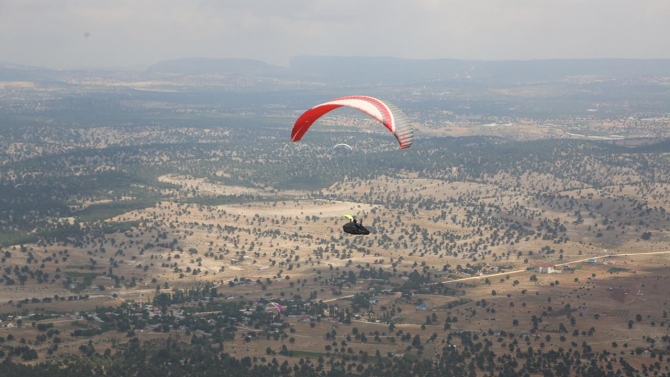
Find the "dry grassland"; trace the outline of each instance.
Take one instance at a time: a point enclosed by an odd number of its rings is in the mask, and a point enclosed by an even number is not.
[[[541,336],[527,340],[534,346],[570,348],[570,343],[586,341],[595,348],[612,349],[612,341],[630,348],[647,346],[642,336],[658,336],[670,293],[667,287],[669,254],[615,256],[624,253],[632,254],[670,250],[664,228],[651,241],[643,241],[627,232],[596,237],[594,227],[606,217],[617,218],[616,195],[640,195],[640,189],[626,186],[595,189],[579,188],[580,182],[560,182],[555,186],[571,188],[559,193],[607,203],[594,219],[584,215],[584,223],[573,225],[575,209],[568,211],[560,201],[538,201],[534,193],[547,191],[548,177],[533,173],[520,177],[518,191],[503,188],[512,178],[494,177],[501,183],[449,182],[413,178],[393,179],[384,177],[371,181],[333,186],[321,193],[351,198],[347,201],[313,199],[305,192],[278,193],[278,197],[294,196],[294,200],[273,199],[274,192],[226,186],[185,177],[165,176],[161,180],[186,187],[197,187],[201,195],[250,194],[266,196],[266,201],[232,205],[210,206],[164,202],[147,209],[128,212],[109,221],[140,221],[141,225],[125,233],[111,234],[82,247],[26,245],[41,259],[67,250],[67,260],[44,267],[53,276],[67,272],[98,273],[92,284],[77,294],[89,294],[89,300],[22,305],[29,311],[42,308],[58,312],[89,310],[97,306],[113,306],[125,301],[149,301],[160,285],[160,292],[190,287],[208,280],[216,284],[220,294],[254,300],[260,297],[275,298],[317,292],[319,299],[348,308],[346,297],[368,290],[374,283],[363,280],[344,286],[341,296],[332,296],[323,280],[359,265],[396,271],[389,283],[403,285],[400,275],[422,268],[457,291],[457,296],[415,295],[429,306],[427,311],[415,310],[415,304],[380,294],[372,318],[382,313],[381,306],[401,308],[395,319],[397,329],[392,334],[385,323],[368,322],[364,318],[347,326],[324,319],[313,328],[292,318],[287,321],[296,329],[295,344],[286,344],[294,351],[325,354],[325,333],[334,329],[341,335],[349,334],[354,326],[364,333],[380,332],[380,344],[368,337],[368,344],[353,341],[348,345],[357,351],[401,353],[411,342],[401,342],[397,330],[427,338],[437,333],[436,347],[450,334],[442,328],[446,318],[458,317],[451,328],[480,333],[501,330],[518,334],[532,329],[532,316],[543,317],[538,326]],[[467,250],[477,241],[499,231],[483,218],[507,218],[536,225],[545,217],[567,225],[567,240],[557,243],[530,235],[513,244],[506,242],[491,245],[487,252]],[[15,311],[18,299],[73,295],[72,291],[59,282],[54,284],[3,286],[1,311]],[[364,203],[363,195],[402,200],[430,199],[447,203],[446,207],[411,211]],[[232,355],[264,356],[267,346],[278,347],[276,341],[263,339],[247,342],[239,337],[225,345]],[[356,237],[341,233],[342,213],[357,215],[374,233],[368,237]],[[524,270],[535,263],[564,264],[579,268],[573,273],[541,274]],[[110,256],[118,264],[113,273],[138,280],[135,288],[114,288],[113,281],[102,275],[111,267]],[[455,267],[483,263],[488,274],[504,266],[510,268],[497,275],[473,277]],[[272,280],[263,290],[259,284],[229,288],[226,283],[237,278]],[[487,216],[471,212],[473,199],[496,210]],[[27,254],[13,251],[11,264],[24,265]],[[113,336],[104,334],[92,340],[105,348]],[[12,330],[15,336],[34,338],[30,328]],[[471,301],[448,310],[445,305],[462,297]],[[564,307],[569,304],[577,324],[572,325]],[[433,312],[438,323],[420,327]],[[596,257],[609,264],[590,264],[585,260]],[[167,336],[163,334],[142,333],[142,339]],[[497,342],[496,351],[503,352],[508,341]],[[546,246],[563,252],[548,253],[539,251]],[[83,340],[72,340],[66,346],[77,348]],[[457,237],[440,245],[441,235]],[[71,320],[57,325],[68,332]],[[448,211],[447,219],[437,219],[444,210]],[[330,250],[319,254],[314,251],[327,246]],[[174,242],[175,248],[157,245]],[[569,333],[558,332],[562,323]],[[174,271],[174,262],[184,275]],[[200,270],[195,276],[185,270]],[[96,261],[95,270],[90,270],[92,260]],[[591,336],[581,334],[595,329]],[[59,353],[71,352],[65,346]],[[662,184],[654,189],[667,190]],[[659,197],[655,203],[667,202]],[[293,284],[299,279],[305,284]]]

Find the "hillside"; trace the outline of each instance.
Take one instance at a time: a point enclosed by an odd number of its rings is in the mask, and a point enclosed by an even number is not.
[[[167,60],[161,61],[149,67],[146,72],[153,73],[167,73],[189,75],[224,74],[244,74],[267,75],[278,75],[285,74],[288,69],[252,59],[225,59],[203,58],[184,58],[186,59]]]
[[[503,82],[557,80],[575,76],[595,76],[621,78],[637,76],[670,76],[670,60],[596,59],[533,60],[525,61],[492,61],[445,59],[418,60],[383,57],[298,56],[291,60],[290,67],[293,72],[305,73],[344,82],[387,83],[408,83],[426,80],[442,80],[499,81]]]

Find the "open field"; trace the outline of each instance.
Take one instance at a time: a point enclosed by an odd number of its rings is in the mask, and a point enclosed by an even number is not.
[[[41,271],[64,280],[60,283],[4,286],[1,312],[14,313],[22,299],[37,297],[39,302],[21,302],[21,311],[60,313],[149,302],[162,293],[209,283],[226,302],[270,300],[292,307],[289,298],[317,297],[323,304],[305,311],[319,322],[292,317],[284,319],[292,341],[239,336],[225,342],[227,352],[235,356],[266,357],[268,347],[279,354],[282,343],[297,356],[327,357],[335,351],[323,335],[335,331],[338,346],[373,355],[378,349],[382,355],[412,353],[417,349],[416,334],[425,344],[421,353],[428,358],[440,354],[442,341],[460,346],[457,334],[466,333],[500,337],[498,332],[513,333],[521,343],[549,349],[587,342],[596,351],[611,350],[614,341],[623,349],[650,348],[646,336],[666,323],[667,308],[652,303],[667,303],[670,298],[664,282],[670,277],[670,246],[662,228],[657,229],[652,240],[619,239],[613,236],[596,237],[594,228],[605,218],[615,224],[617,212],[604,207],[582,222],[575,222],[574,201],[598,202],[606,191],[567,190],[554,199],[501,190],[496,184],[412,178],[380,178],[326,188],[319,193],[261,191],[182,177],[168,180],[170,184],[197,188],[201,195],[252,194],[265,198],[261,201],[211,206],[167,201],[110,218],[108,222],[138,224],[122,233],[113,233],[81,245],[25,245],[24,253],[10,246],[11,264],[24,265],[31,259],[57,256],[64,264],[48,264]],[[107,333],[67,341],[48,358],[69,354],[74,349],[92,344],[98,350],[124,341],[124,334]],[[367,237],[349,237],[340,231],[343,213],[356,214],[374,233]],[[334,314],[351,308],[351,300],[364,291],[376,302],[346,325]],[[165,342],[167,336],[188,338],[183,328],[169,333],[134,332],[140,339]],[[574,268],[573,273],[541,274],[527,269],[537,263]],[[537,228],[551,218],[550,224],[564,224],[566,229],[548,239],[539,235]],[[27,339],[40,335],[30,326],[26,328],[0,328],[0,332]],[[44,320],[63,332],[73,332],[72,320]],[[397,203],[408,200],[415,203],[437,203],[423,209],[397,208]],[[44,303],[41,298],[72,296],[74,292],[84,299]],[[527,225],[508,229],[501,239],[499,229],[510,220]],[[408,285],[417,276],[430,276],[430,285]],[[240,325],[237,333],[258,333],[259,327]],[[505,353],[509,345],[505,341],[494,344],[493,352]],[[387,271],[375,280],[366,280],[372,270]],[[534,188],[536,178],[529,177],[521,183]],[[340,295],[331,294],[331,285],[341,285]],[[473,202],[492,211],[473,211]],[[353,268],[356,279],[342,273]],[[581,184],[567,181],[562,183],[569,188]],[[120,285],[110,276],[124,276]],[[426,304],[426,310],[415,309],[418,304]],[[36,345],[42,356],[48,350]],[[335,195],[345,200],[324,199]],[[400,299],[391,292],[404,292]],[[630,196],[637,191],[623,189]],[[662,216],[653,221],[669,221]],[[96,328],[95,322],[83,328]]]

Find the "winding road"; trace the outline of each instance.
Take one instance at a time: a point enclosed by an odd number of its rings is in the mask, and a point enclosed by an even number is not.
[[[612,254],[594,257],[590,257],[569,262],[563,262],[558,264],[554,264],[554,266],[561,265],[578,263],[587,261],[593,259],[595,260],[605,258],[627,257],[630,256],[647,255],[670,254],[670,251],[660,251],[658,252],[634,253]],[[441,283],[455,283],[464,281],[485,279],[487,278],[505,275],[510,275],[528,271],[525,269],[492,274],[486,275],[469,277],[450,280],[445,280],[428,284],[433,285]],[[326,303],[353,297],[356,295],[348,295],[321,301]]]

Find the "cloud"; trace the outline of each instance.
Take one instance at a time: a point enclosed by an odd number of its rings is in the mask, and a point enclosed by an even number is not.
[[[0,49],[3,60],[46,66],[100,66],[148,64],[164,59],[194,56],[225,57],[248,57],[283,64],[294,55],[377,55],[413,58],[526,59],[537,58],[620,57],[636,58],[670,57],[670,2],[666,0],[415,0],[209,0],[192,1],[179,0],[0,0]]]

